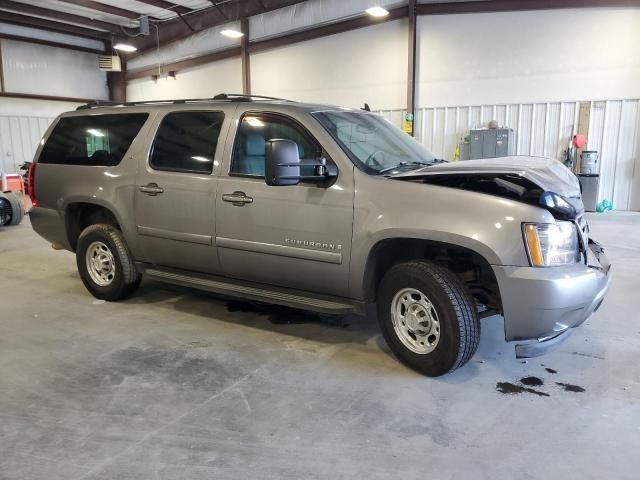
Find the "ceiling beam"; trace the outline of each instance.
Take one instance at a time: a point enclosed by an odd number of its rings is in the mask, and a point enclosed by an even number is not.
[[[176,12],[178,14],[185,14],[190,12],[193,10],[186,7],[164,0],[137,0],[137,1],[159,8]]]
[[[109,14],[131,19],[137,19],[142,15],[134,11],[128,10],[121,8],[101,3],[91,0],[58,0],[63,2],[79,6],[98,11]]]
[[[327,36],[406,17],[408,13],[408,7],[400,7],[390,11],[386,17],[378,19],[369,16],[365,16],[341,21],[336,23],[322,26],[300,32],[291,33],[279,37],[250,42],[242,46],[228,48],[207,54],[171,63],[161,65],[160,73],[165,74],[171,71],[178,71],[210,63],[215,61],[229,58],[240,57],[244,54],[254,53],[299,42]],[[124,78],[128,81],[158,75],[158,66],[154,66],[127,72]]]
[[[0,97],[15,98],[24,99],[45,100],[58,101],[78,103],[88,103],[95,102],[97,99],[92,99],[72,97],[54,96],[49,95],[33,94],[26,93],[6,92],[2,91],[4,92],[0,92]]]
[[[59,22],[56,22],[41,18],[18,14],[10,12],[0,11],[0,22],[30,27],[60,33],[70,34],[94,39],[105,40],[110,39],[110,34],[108,33]]]
[[[34,44],[47,46],[66,49],[90,53],[103,54],[105,53],[105,49],[98,49],[65,43],[46,40],[27,37],[16,35],[0,33],[0,39],[12,40]]]
[[[191,13],[186,18],[196,32],[227,23],[232,19],[248,18],[265,12],[300,3],[306,0],[260,0],[262,2],[242,0],[234,0],[223,3],[217,2],[217,7],[211,7]],[[180,19],[173,19],[159,24],[159,40],[161,47],[176,41],[184,39],[193,34],[183,23]],[[128,56],[130,59],[156,48],[156,39],[154,34],[146,37],[138,37],[132,40],[138,49],[136,54]]]
[[[11,1],[13,0],[0,0],[0,9],[4,11],[8,10],[22,14],[31,15],[36,15],[41,17],[45,17],[54,21],[64,22],[68,22],[99,30],[104,30],[116,34],[121,32],[120,27],[116,24],[95,20],[82,16],[49,9],[22,3]],[[61,25],[67,25],[62,22]]]
[[[425,3],[416,5],[416,11],[418,15],[456,14],[468,13],[498,12],[511,11],[536,10],[576,8],[595,7],[635,7],[640,6],[640,0],[475,0],[477,1],[459,2]]]

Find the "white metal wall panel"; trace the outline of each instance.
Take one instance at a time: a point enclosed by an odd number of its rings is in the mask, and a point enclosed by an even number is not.
[[[174,99],[187,98],[207,98],[223,92],[235,93],[242,91],[242,85],[241,62],[240,58],[232,58],[185,70],[179,71],[175,78],[163,76],[154,81],[149,78],[140,79],[128,82],[127,87],[127,100],[132,101]]]
[[[64,112],[75,110],[82,103],[20,98],[4,97],[0,97],[0,116],[35,117],[54,118]]]
[[[108,99],[108,93],[106,73],[98,69],[96,54],[89,53],[10,40],[1,40],[3,69],[6,92],[11,92],[93,99]]]
[[[18,173],[18,166],[25,161],[32,161],[38,146],[39,142],[54,118],[48,117],[31,117],[0,115],[0,173]]]
[[[408,24],[405,19],[391,21],[360,29],[280,47],[251,55],[251,71],[252,93],[287,98],[294,100],[358,107],[368,103],[374,108],[390,108],[406,103],[407,28]]]
[[[639,98],[640,88],[640,8],[582,8],[533,11],[501,12],[419,16],[417,31],[418,80],[416,85],[419,104],[437,106],[502,103],[507,104],[537,101],[558,102],[583,98]],[[580,34],[568,34],[567,25],[573,31]]]
[[[562,154],[569,144],[576,130],[580,102],[552,102],[540,103],[496,105],[480,105],[420,108],[416,111],[415,137],[441,159],[453,160],[457,144],[468,134],[470,129],[485,127],[490,120],[496,119],[500,125],[513,128],[516,136],[516,154],[522,155],[544,156],[562,160]],[[587,149],[600,151],[600,183],[599,198],[611,200],[617,210],[640,210],[640,99],[592,101]],[[401,126],[404,110],[400,109],[380,110],[382,115],[397,126]]]

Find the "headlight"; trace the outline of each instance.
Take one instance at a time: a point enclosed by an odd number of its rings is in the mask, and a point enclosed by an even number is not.
[[[553,224],[523,224],[524,238],[530,260],[532,265],[538,267],[563,265],[577,263],[580,258],[579,244],[577,231],[575,225],[571,222],[564,221]]]

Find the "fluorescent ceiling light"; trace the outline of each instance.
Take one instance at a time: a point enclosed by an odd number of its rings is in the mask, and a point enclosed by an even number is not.
[[[221,34],[230,38],[239,38],[241,37],[245,34],[235,29],[225,29],[220,32]]]
[[[100,132],[99,130],[93,129],[88,129],[87,132],[92,135],[98,137],[103,137],[105,136],[104,133]]]
[[[374,17],[383,17],[388,15],[390,13],[384,8],[379,6],[375,6],[369,8],[365,10],[366,13]]]
[[[129,44],[122,43],[118,43],[113,46],[113,48],[120,51],[129,52],[133,52],[137,51],[137,47],[134,46]]]

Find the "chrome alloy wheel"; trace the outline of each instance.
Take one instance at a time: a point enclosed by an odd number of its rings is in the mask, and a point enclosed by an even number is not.
[[[86,252],[86,257],[85,261],[87,270],[91,278],[98,286],[105,287],[111,284],[115,277],[116,269],[113,254],[107,245],[99,241],[95,241],[90,244]]]
[[[391,304],[391,316],[394,329],[397,336],[406,348],[417,354],[427,354],[432,352],[438,344],[440,336],[440,325],[437,313],[431,301],[420,291],[412,288],[404,288],[396,293]]]

